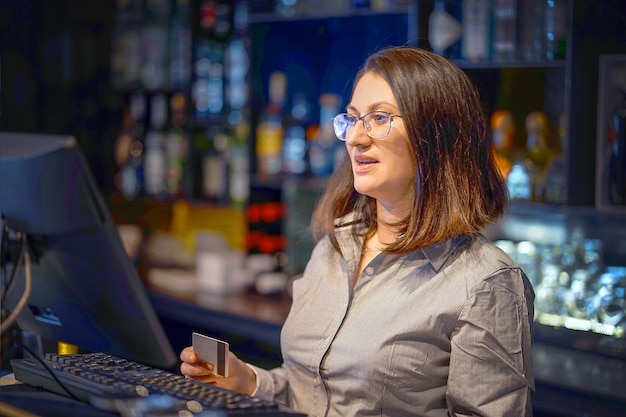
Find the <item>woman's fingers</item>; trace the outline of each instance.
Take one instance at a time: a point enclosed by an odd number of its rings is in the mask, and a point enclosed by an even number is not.
[[[180,369],[181,373],[186,376],[196,379],[200,377],[207,377],[213,375],[214,369],[213,364],[207,363],[199,362],[195,353],[192,347],[187,347],[181,351],[180,358],[182,362]]]

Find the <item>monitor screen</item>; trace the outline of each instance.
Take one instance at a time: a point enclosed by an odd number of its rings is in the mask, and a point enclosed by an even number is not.
[[[3,223],[3,240],[2,269],[12,272],[19,263],[11,247],[17,247],[16,236],[23,236],[30,260],[30,268],[18,267],[19,273],[9,282],[3,277],[2,308],[9,312],[18,309],[17,326],[46,340],[71,344],[88,351],[103,352],[164,369],[174,366],[177,359],[156,315],[134,264],[125,251],[123,244],[76,139],[70,136],[0,132],[0,211]],[[23,293],[30,291],[25,303]],[[25,272],[30,272],[28,286]]]

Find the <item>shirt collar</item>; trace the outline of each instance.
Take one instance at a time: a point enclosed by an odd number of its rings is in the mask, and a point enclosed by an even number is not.
[[[420,249],[425,257],[431,264],[435,271],[439,271],[444,264],[456,249],[468,241],[469,237],[465,235],[460,235],[451,239],[439,242],[426,248]],[[344,252],[344,257],[347,253],[347,248],[353,247],[353,235],[353,231],[361,232],[365,232],[365,224],[358,218],[356,213],[352,212],[342,217],[335,219],[334,223],[335,227],[335,234],[340,246]],[[357,240],[362,243],[363,237]]]
[[[444,264],[457,248],[468,241],[469,237],[465,235],[460,235],[451,239],[443,241],[422,249],[422,252],[431,264],[435,271],[439,271]]]

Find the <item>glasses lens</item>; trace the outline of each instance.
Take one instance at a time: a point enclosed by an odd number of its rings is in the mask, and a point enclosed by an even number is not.
[[[369,136],[373,138],[382,138],[388,135],[390,128],[392,119],[390,114],[385,112],[371,112],[364,120]]]
[[[345,113],[341,113],[333,118],[333,123],[334,131],[338,139],[345,140],[348,127],[350,126],[349,115]]]

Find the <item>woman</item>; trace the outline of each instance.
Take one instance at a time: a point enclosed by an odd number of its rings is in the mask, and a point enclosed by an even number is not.
[[[371,55],[357,75],[346,113],[334,117],[336,135],[345,142],[348,157],[333,175],[313,217],[312,230],[317,243],[302,278],[294,283],[292,308],[282,330],[281,341],[284,363],[279,369],[263,370],[244,363],[233,355],[228,358],[231,375],[226,379],[212,374],[212,365],[198,363],[191,347],[181,352],[181,373],[195,379],[283,403],[313,416],[530,416],[534,386],[531,347],[534,291],[524,273],[501,251],[480,234],[481,228],[498,218],[506,208],[507,192],[493,159],[484,116],[477,93],[464,73],[444,58],[424,50],[407,47],[392,47]]]

